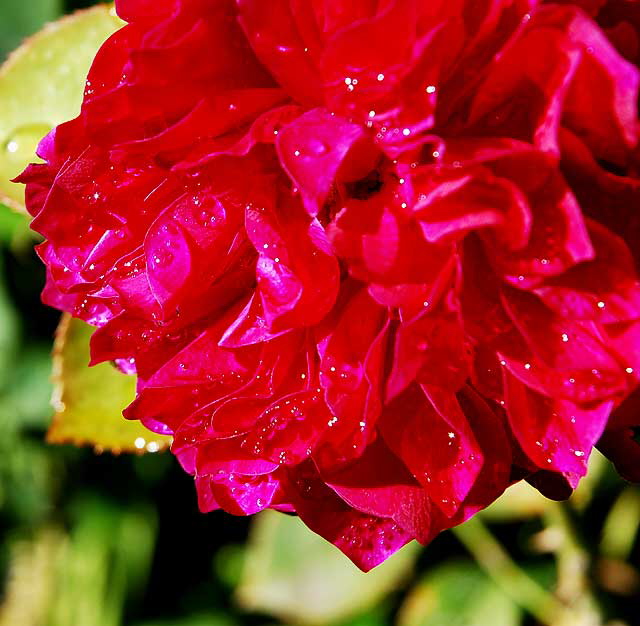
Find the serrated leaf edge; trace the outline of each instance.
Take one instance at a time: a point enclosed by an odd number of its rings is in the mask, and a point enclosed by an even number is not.
[[[50,402],[54,412],[50,426],[46,434],[47,443],[60,445],[69,444],[79,447],[92,447],[96,454],[107,452],[116,455],[124,453],[131,453],[141,456],[147,453],[146,447],[138,448],[133,444],[129,446],[104,446],[84,437],[61,436],[56,432],[60,427],[66,407],[64,399],[64,348],[72,317],[69,313],[63,313],[55,332],[52,354],[52,368],[51,381],[53,385],[53,390]],[[158,447],[153,453],[165,451],[171,446],[172,438],[153,439]]]

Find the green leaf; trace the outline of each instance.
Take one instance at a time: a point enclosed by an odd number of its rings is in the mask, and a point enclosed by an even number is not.
[[[4,425],[17,431],[26,428],[33,428],[40,429],[45,428],[49,420],[51,409],[50,402],[52,387],[50,382],[51,372],[51,360],[49,348],[37,344],[33,345],[28,344],[21,347],[20,357],[13,365],[11,375],[3,393],[0,393],[0,410],[4,417]]]
[[[54,351],[54,381],[55,389],[53,402],[56,412],[53,423],[48,432],[48,441],[56,443],[72,443],[78,445],[91,445],[99,451],[108,450],[117,453],[125,451],[138,452],[148,451],[153,452],[168,447],[170,438],[152,433],[138,422],[124,419],[121,412],[135,398],[135,378],[123,374],[109,363],[104,363],[91,367],[87,366],[90,360],[89,341],[94,328],[85,323],[65,315],[62,319],[57,333]]]
[[[640,493],[635,487],[629,486],[622,491],[609,511],[603,527],[600,548],[601,553],[605,556],[613,559],[626,560],[630,558],[640,526]]]
[[[0,70],[0,200],[17,211],[23,208],[23,187],[9,182],[30,162],[36,160],[35,149],[39,139],[57,124],[77,116],[81,104],[86,76],[95,53],[104,40],[122,24],[109,5],[99,5],[50,24],[28,40],[12,54]],[[20,6],[21,13],[28,13],[23,1]]]
[[[520,623],[521,613],[517,606],[474,564],[470,562],[446,563],[431,571],[410,593],[400,611],[397,626],[516,626]]]
[[[30,216],[25,213],[16,211],[5,205],[0,203],[0,243],[8,246],[15,252],[21,252],[33,246],[34,240],[40,236],[30,229]]]
[[[70,533],[54,526],[46,526],[34,532],[23,526],[17,540],[10,537],[7,543],[10,550],[8,583],[5,588],[0,606],[0,626],[120,626],[123,622],[122,616],[127,598],[134,592],[144,590],[157,535],[157,521],[152,510],[130,504],[125,507],[118,507],[94,496],[79,497],[73,502]]]
[[[79,497],[72,505],[73,524],[65,546],[58,560],[47,626],[120,626],[123,622],[122,615],[127,597],[135,590],[144,590],[147,573],[150,567],[157,533],[157,521],[151,510],[131,504],[125,507],[117,506],[93,494]]]
[[[415,542],[406,546],[380,566],[365,575],[331,544],[311,531],[296,517],[266,510],[254,519],[242,576],[237,592],[238,601],[245,609],[269,614],[294,623],[304,625],[328,624],[348,618],[366,610],[379,602],[390,592],[398,588],[411,571],[420,548]]]
[[[14,364],[18,347],[18,340],[20,333],[20,320],[9,295],[5,287],[4,276],[5,274],[2,261],[0,258],[0,398],[1,400],[3,388],[6,386],[7,379],[11,372]]]
[[[44,24],[57,18],[61,12],[61,0],[29,0],[27,9],[24,0],[2,0],[2,5],[0,9],[0,60],[4,59],[8,53],[19,45],[24,37],[28,36],[40,29]]]
[[[55,465],[39,443],[34,442],[13,432],[7,432],[0,427],[0,507],[5,521],[9,519],[28,527],[40,521],[50,513],[51,499],[54,487],[52,478],[55,470]]]

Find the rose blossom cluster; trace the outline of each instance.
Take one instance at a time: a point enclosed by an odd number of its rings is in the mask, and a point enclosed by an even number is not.
[[[174,438],[172,451],[195,480],[201,510],[249,514],[268,508],[294,513],[366,571],[414,538],[423,543],[490,504],[508,485],[525,478],[552,499],[567,497],[583,475],[596,443],[627,479],[640,480],[640,291],[640,158],[637,114],[640,47],[640,6],[636,0],[591,0],[551,3],[526,0],[120,0],[115,7],[127,24],[103,44],[90,70],[80,116],[54,129],[38,146],[43,161],[21,174],[34,229],[47,239],[38,249],[48,271],[43,301],[97,326],[91,344],[93,362],[114,361],[124,372],[137,374],[138,392],[125,415]]]

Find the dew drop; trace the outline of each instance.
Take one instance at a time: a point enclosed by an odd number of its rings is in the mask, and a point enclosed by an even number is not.
[[[40,139],[50,131],[51,127],[48,125],[39,123],[20,126],[10,133],[4,143],[4,153],[5,157],[11,164],[21,168],[25,166],[29,161],[35,160],[35,151]]]

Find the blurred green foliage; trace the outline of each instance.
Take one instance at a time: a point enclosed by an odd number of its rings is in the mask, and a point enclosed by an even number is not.
[[[55,19],[60,15],[64,4],[62,0],[31,0],[27,3],[23,0],[2,0],[0,12],[0,57],[4,58],[20,44],[24,38],[36,32],[45,23]]]
[[[591,473],[568,505],[549,502],[525,484],[518,485],[475,520],[437,538],[426,550],[410,544],[384,566],[364,576],[342,556],[293,517],[266,511],[252,521],[219,513],[198,514],[193,484],[167,453],[143,456],[96,454],[89,449],[45,444],[45,434],[51,419],[50,352],[59,315],[38,304],[44,272],[32,249],[34,242],[26,217],[0,205],[0,626],[274,626],[278,624],[352,626],[530,626],[540,622],[555,626],[636,625],[640,594],[638,527],[640,523],[640,492],[619,480],[602,457],[594,456]],[[6,53],[47,21],[88,2],[67,2],[63,8],[57,0],[2,0],[0,7],[0,56]]]

